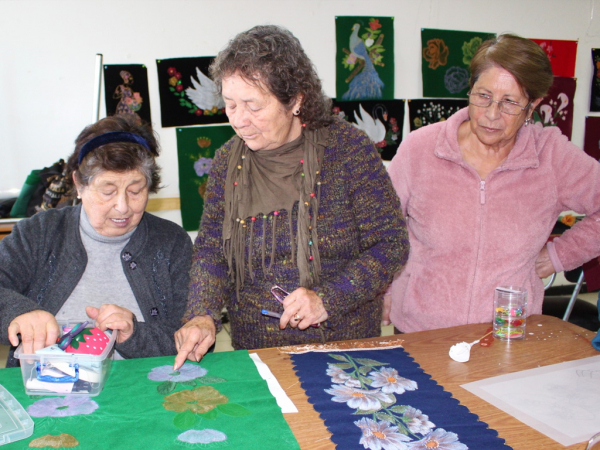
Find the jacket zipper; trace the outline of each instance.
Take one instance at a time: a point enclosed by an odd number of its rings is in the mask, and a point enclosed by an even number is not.
[[[485,181],[480,181],[480,204],[483,205],[485,204]]]

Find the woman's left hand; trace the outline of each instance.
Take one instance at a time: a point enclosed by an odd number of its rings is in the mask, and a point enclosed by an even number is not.
[[[89,317],[95,321],[95,326],[104,331],[107,329],[118,330],[117,344],[121,344],[131,337],[134,331],[133,314],[130,310],[113,304],[104,304],[99,308],[90,306],[86,307],[86,312]]]
[[[535,262],[535,267],[537,275],[542,279],[547,277],[551,275],[555,272],[555,269],[550,258],[549,253],[545,245],[540,252]]]
[[[324,307],[322,300],[314,291],[304,288],[298,288],[289,294],[283,301],[284,311],[280,320],[280,328],[283,329],[289,324],[292,328],[296,328],[303,330],[314,324],[323,322],[328,319],[328,314]]]

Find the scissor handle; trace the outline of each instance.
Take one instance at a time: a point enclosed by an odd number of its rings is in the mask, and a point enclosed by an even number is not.
[[[273,285],[270,290],[273,296],[281,303],[283,303],[284,299],[289,295],[289,293],[278,285]]]

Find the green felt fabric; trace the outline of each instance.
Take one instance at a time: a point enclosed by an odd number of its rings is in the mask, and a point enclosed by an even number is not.
[[[188,231],[197,231],[203,211],[204,195],[208,179],[208,172],[216,151],[220,147],[232,137],[235,133],[232,127],[228,125],[222,125],[182,128],[177,128],[177,140],[179,175],[180,205],[183,228]]]
[[[29,200],[35,191],[37,187],[40,182],[40,178],[38,174],[42,171],[40,170],[33,170],[27,177],[25,182],[18,197],[11,210],[10,216],[15,218],[20,217],[26,217],[26,212]]]
[[[165,394],[158,393],[157,387],[164,382],[149,380],[148,375],[154,367],[173,364],[173,357],[161,357],[114,361],[103,391],[97,396],[89,399],[98,403],[98,408],[90,414],[65,417],[52,417],[34,418],[35,426],[33,435],[29,438],[4,446],[7,450],[28,448],[32,440],[48,434],[56,435],[67,432],[78,440],[80,449],[153,449],[195,448],[210,449],[214,448],[247,449],[300,449],[265,381],[260,377],[246,350],[208,354],[199,365],[208,371],[203,377],[205,381],[214,381],[216,376],[227,381],[205,384],[199,383],[177,384],[173,392],[193,389],[199,386],[211,386],[229,399],[226,408],[210,410],[215,417],[211,419],[205,415],[187,414],[187,421],[190,417],[196,422],[178,429],[174,422],[177,413],[166,409],[163,405]],[[30,398],[25,394],[20,368],[0,370],[0,382],[26,409],[40,398]],[[199,430],[210,429],[226,434],[227,440],[208,444],[180,442],[177,436],[189,429]],[[231,407],[240,410],[239,405],[250,413],[244,416],[228,415],[221,411]]]

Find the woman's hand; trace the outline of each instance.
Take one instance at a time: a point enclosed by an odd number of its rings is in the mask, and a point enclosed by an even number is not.
[[[101,330],[106,332],[106,329],[117,330],[119,331],[116,342],[120,344],[130,338],[134,331],[134,315],[130,310],[113,304],[104,304],[99,308],[90,306],[86,307],[86,312],[89,317],[95,321],[95,326]]]
[[[304,288],[299,288],[291,292],[283,301],[284,311],[280,320],[280,328],[283,329],[289,324],[292,328],[296,328],[303,330],[314,324],[323,322],[328,319],[328,314],[324,307],[322,300],[314,291]]]
[[[542,279],[547,277],[554,273],[555,269],[552,263],[546,246],[544,246],[540,252],[535,262],[535,267],[537,275]]]
[[[178,353],[175,359],[173,370],[176,371],[182,366],[186,359],[191,361],[198,362],[210,348],[215,341],[216,337],[216,328],[212,317],[208,315],[195,317],[182,326],[175,334],[175,345]]]
[[[382,326],[386,326],[391,324],[390,317],[391,310],[392,304],[392,298],[391,291],[389,288],[388,291],[384,294],[383,298],[382,319]]]
[[[16,347],[20,343],[17,334],[21,334],[22,349],[24,354],[30,354],[36,351],[49,346],[55,344],[60,334],[60,328],[54,316],[48,312],[41,310],[37,310],[17,316],[9,325],[8,330],[8,337],[11,344]]]

